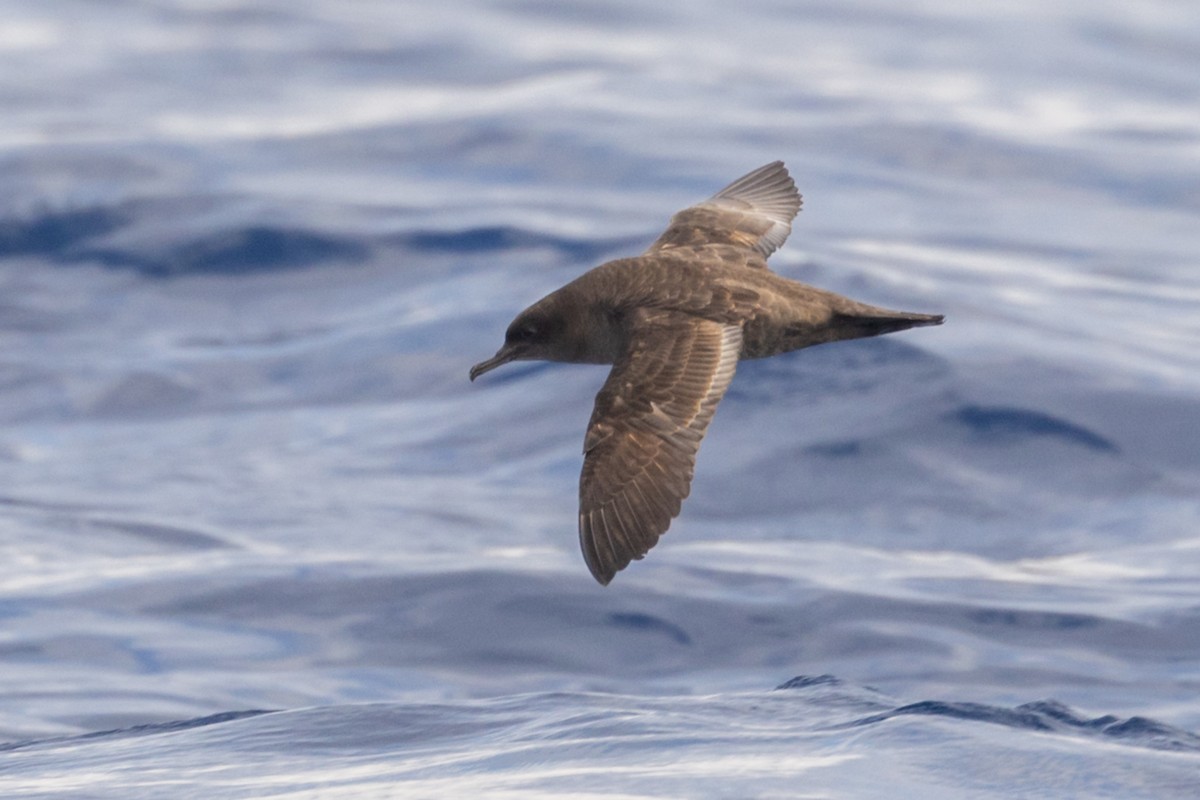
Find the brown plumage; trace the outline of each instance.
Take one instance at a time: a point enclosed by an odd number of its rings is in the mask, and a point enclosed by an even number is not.
[[[666,531],[689,492],[699,445],[740,359],[765,357],[825,342],[870,336],[942,322],[942,316],[885,310],[778,276],[767,268],[766,258],[785,242],[802,201],[782,162],[773,162],[742,177],[706,201],[677,213],[644,255],[602,264],[522,311],[508,327],[504,346],[490,359],[471,368],[470,379],[510,361],[532,359],[614,365],[596,400],[586,434],[580,488],[579,534],[584,558],[595,579],[605,585],[632,560],[642,558]]]

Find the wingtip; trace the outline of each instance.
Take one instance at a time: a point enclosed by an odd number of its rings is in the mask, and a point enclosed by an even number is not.
[[[751,171],[732,182],[714,195],[711,200],[733,198],[749,203],[782,224],[788,225],[803,205],[802,197],[792,177],[783,161],[777,160]]]
[[[585,557],[585,561],[591,575],[601,586],[608,586],[615,576],[618,570],[610,567],[602,566],[596,558],[585,549],[584,553]]]
[[[579,534],[581,548],[585,563],[591,575],[601,586],[608,586],[618,570],[611,565],[606,553],[602,553],[600,549],[601,544],[594,532],[592,515],[581,512],[579,518]]]

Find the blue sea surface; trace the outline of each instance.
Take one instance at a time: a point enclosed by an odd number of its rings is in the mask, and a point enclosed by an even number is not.
[[[638,3],[151,0],[7,0],[0,32],[0,790],[3,798],[1031,798],[1195,798],[1200,780],[1200,5],[1175,0],[1034,2]],[[470,384],[467,368],[495,352],[514,313],[599,262],[645,249],[674,212],[773,159],[785,159],[806,200],[789,241],[771,262],[780,274],[879,305],[947,315],[946,325],[742,363],[701,450],[691,499],[658,547],[603,588],[587,574],[574,531],[583,432],[604,367],[514,364]]]

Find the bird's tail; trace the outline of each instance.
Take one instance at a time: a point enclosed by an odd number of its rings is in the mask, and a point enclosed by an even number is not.
[[[757,358],[820,344],[852,339],[876,336],[920,326],[939,325],[945,319],[940,315],[896,311],[873,306],[830,293],[822,293],[819,306],[828,315],[815,321],[811,317],[784,327],[782,335],[754,351],[748,357]]]
[[[859,306],[851,312],[835,311],[830,321],[831,331],[836,334],[835,338],[839,340],[874,336],[908,329],[914,327],[943,324],[944,319],[943,315],[893,311],[869,306]]]

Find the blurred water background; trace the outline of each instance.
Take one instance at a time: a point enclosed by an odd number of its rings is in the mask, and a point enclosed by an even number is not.
[[[3,0],[0,49],[0,795],[6,798],[647,797],[1195,798],[1200,768],[1200,6],[1184,0],[1031,2],[630,2],[302,0]],[[602,367],[514,366],[469,385],[467,367],[495,351],[514,312],[603,259],[641,252],[675,211],[777,157],[786,160],[806,200],[790,241],[771,263],[782,274],[880,305],[947,314],[947,325],[743,364],[708,436],[685,512],[653,553],[601,589],[577,552],[575,509],[581,440]]]

